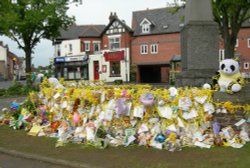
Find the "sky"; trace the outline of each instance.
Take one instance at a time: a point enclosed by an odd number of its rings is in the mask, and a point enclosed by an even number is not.
[[[125,21],[127,25],[131,27],[132,13],[134,11],[144,10],[148,8],[148,9],[152,9],[165,7],[174,0],[83,0],[83,4],[76,6],[75,4],[71,4],[69,9],[67,13],[70,16],[75,16],[77,25],[92,24],[103,24],[107,25],[109,22],[108,17],[109,19],[110,12],[116,12],[118,18]],[[49,65],[49,58],[53,58],[54,52],[54,48],[51,41],[47,40],[42,40],[35,48],[34,52],[32,56],[33,57],[32,62],[35,66],[35,67],[40,66],[44,66]],[[0,36],[0,41],[9,46],[9,50],[15,54],[20,57],[26,56],[22,50],[18,49],[17,44],[6,37]]]

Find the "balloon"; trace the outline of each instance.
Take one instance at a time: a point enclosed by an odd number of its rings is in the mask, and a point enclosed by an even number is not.
[[[73,117],[73,119],[74,123],[78,123],[80,120],[81,119],[79,114],[76,112],[74,112]]]

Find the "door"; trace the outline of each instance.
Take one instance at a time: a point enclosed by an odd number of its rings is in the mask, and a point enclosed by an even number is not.
[[[94,80],[99,80],[99,61],[94,61]]]
[[[141,66],[139,67],[140,69],[141,82],[144,83],[160,83],[161,81],[161,70],[160,66],[156,65],[151,65],[153,66]]]

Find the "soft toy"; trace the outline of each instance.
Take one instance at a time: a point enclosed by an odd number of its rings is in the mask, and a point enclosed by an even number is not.
[[[235,92],[239,92],[242,88],[243,83],[244,85],[244,79],[241,75],[239,69],[239,63],[236,61],[232,59],[225,59],[220,62],[220,65],[218,73],[213,79],[213,86],[214,84],[215,88],[218,88],[220,92],[226,92],[230,93]],[[205,84],[204,83],[203,88],[209,88],[208,84]]]

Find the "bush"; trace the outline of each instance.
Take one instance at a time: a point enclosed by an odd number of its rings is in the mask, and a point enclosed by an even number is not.
[[[113,82],[117,85],[119,85],[123,84],[123,81],[122,80],[116,80]]]
[[[8,88],[7,91],[6,95],[23,95],[23,85],[20,83],[17,82],[15,83]]]
[[[27,95],[30,93],[28,92],[35,91],[39,91],[39,85],[30,86],[26,85],[21,85],[23,84],[17,82],[13,84],[7,89],[0,89],[0,96],[14,96]]]
[[[4,89],[0,89],[0,96],[2,96],[6,95],[6,90]]]

